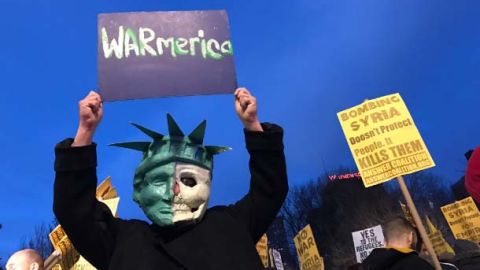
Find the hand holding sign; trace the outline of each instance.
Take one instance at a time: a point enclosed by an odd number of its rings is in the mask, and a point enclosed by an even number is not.
[[[263,131],[257,116],[257,107],[256,98],[250,94],[250,92],[245,88],[239,88],[234,92],[235,98],[235,109],[237,113],[245,128],[250,131]]]
[[[99,94],[93,91],[89,91],[91,92],[83,99],[79,103],[79,126],[72,146],[82,146],[91,144],[92,142],[93,135],[98,125],[102,118],[103,114],[103,109],[102,100]]]

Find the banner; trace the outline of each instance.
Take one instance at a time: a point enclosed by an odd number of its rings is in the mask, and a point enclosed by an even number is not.
[[[237,86],[229,24],[227,14],[224,10],[204,11],[137,12],[98,14],[98,78],[100,92],[104,101],[173,96],[200,95],[224,93],[233,93]]]
[[[341,111],[337,115],[347,140],[349,146],[366,188],[384,182],[396,177],[429,168],[435,165],[422,139],[404,102],[398,93],[363,102],[357,106]]]
[[[323,259],[320,255],[316,245],[312,231],[310,225],[306,225],[294,238],[294,241],[300,266],[300,270],[324,270],[324,264]]]
[[[430,241],[431,241],[436,254],[439,256],[442,254],[449,253],[455,255],[455,253],[453,249],[444,238],[442,233],[434,226],[428,217],[426,217],[426,220],[427,226],[429,230],[429,234],[428,234]]]
[[[268,250],[268,238],[266,234],[263,234],[259,241],[257,242],[256,247],[257,251],[262,262],[265,268],[267,268],[269,263],[269,260],[268,255],[269,257]]]
[[[379,225],[373,227],[358,231],[352,232],[352,236],[353,240],[356,257],[356,262],[361,263],[370,254],[373,249],[378,248],[385,247],[385,242],[382,227]]]
[[[476,243],[480,243],[480,215],[479,211],[471,196],[464,199],[451,204],[446,205],[440,208],[448,223],[451,230],[456,240],[457,239],[464,239],[472,241]]]

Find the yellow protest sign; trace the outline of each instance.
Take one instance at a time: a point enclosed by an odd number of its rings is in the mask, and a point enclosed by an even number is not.
[[[446,205],[440,208],[448,223],[453,234],[456,239],[464,239],[472,241],[480,244],[480,213],[471,196],[464,199],[451,204]]]
[[[406,205],[401,202],[399,202],[405,217],[411,224],[414,227],[416,227],[416,225],[413,218],[412,214]]]
[[[397,93],[366,101],[357,106],[341,111],[337,115],[345,135],[356,164],[359,170],[365,186],[369,187],[389,180],[395,177],[411,173],[435,166],[426,146],[422,139],[404,102],[400,95]]]
[[[55,265],[52,269],[61,270],[96,270],[93,266],[81,256],[78,253],[73,246],[68,237],[60,225],[58,225],[49,235],[50,240],[55,249],[61,252],[61,260],[59,265]],[[96,196],[99,201],[107,205],[114,216],[116,216],[119,202],[120,199],[116,191],[111,182],[111,178],[107,177],[96,189]]]
[[[79,254],[74,248],[71,242],[60,225],[58,225],[49,235],[50,240],[55,250],[60,251],[61,257],[60,264],[62,269],[70,269],[76,262],[79,258]]]
[[[300,266],[300,270],[324,270],[324,264],[323,259],[320,255],[316,245],[312,231],[310,225],[306,225],[294,238],[294,241],[296,248],[297,253]]]
[[[101,199],[106,200],[119,197],[116,190],[113,186],[111,182],[111,178],[110,176],[106,178],[99,184],[96,190],[96,195],[97,199]]]
[[[268,253],[268,239],[266,234],[263,234],[259,241],[257,242],[256,247],[257,251],[264,266],[266,268],[268,267],[269,257],[268,259],[269,254]]]
[[[118,197],[115,198],[103,200],[101,199],[98,201],[105,203],[108,207],[114,216],[117,216],[117,211],[120,198]]]
[[[436,254],[439,256],[446,253],[450,253],[454,255],[455,253],[453,249],[444,238],[442,233],[434,226],[428,217],[426,217],[427,228],[428,227],[429,228],[429,232],[428,236],[430,240],[431,241]]]

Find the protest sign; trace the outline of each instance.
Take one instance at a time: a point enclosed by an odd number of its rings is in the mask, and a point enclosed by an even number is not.
[[[273,256],[275,267],[278,270],[284,270],[283,262],[281,257],[281,253],[275,249],[272,249]]]
[[[74,248],[71,242],[62,227],[59,225],[49,234],[49,238],[53,246],[54,250],[59,251],[61,255],[59,259],[59,263],[62,269],[70,269],[75,263],[79,258],[80,255],[78,253]]]
[[[456,240],[457,239],[464,239],[472,241],[480,244],[480,215],[479,211],[471,196],[464,199],[451,204],[446,205],[440,208],[448,223],[451,230]]]
[[[360,263],[370,254],[373,249],[378,248],[385,247],[385,242],[382,227],[379,225],[373,227],[358,231],[352,232],[352,236],[353,240],[356,257],[357,262]]]
[[[455,253],[451,246],[446,241],[443,236],[443,235],[433,224],[427,216],[426,218],[426,222],[429,229],[429,233],[428,235],[432,244],[436,254],[439,256],[442,254],[449,253],[454,255]]]
[[[256,247],[257,251],[262,262],[265,268],[267,268],[269,263],[269,260],[268,255],[269,257],[268,250],[268,238],[266,234],[263,234],[259,241],[257,242]]]
[[[399,202],[402,210],[406,219],[410,222],[413,227],[416,227],[416,225],[414,220],[412,214],[406,205],[401,202]]]
[[[78,254],[62,227],[59,224],[49,235],[50,240],[55,250],[59,251],[61,255],[59,262],[59,264],[53,265],[51,269],[60,270],[68,270],[66,269],[75,270],[95,270],[96,268],[91,265],[88,261]],[[116,216],[119,202],[120,199],[116,191],[111,182],[111,178],[107,177],[96,189],[96,196],[99,201],[107,205],[113,215]]]
[[[98,14],[98,79],[99,87],[103,100],[107,101],[156,97],[233,93],[237,86],[229,24],[226,12],[222,10],[205,11],[138,12]]]
[[[306,225],[294,238],[295,245],[300,266],[300,270],[324,270],[324,264],[323,259],[320,255],[316,245],[312,231],[310,225]]]
[[[389,180],[396,177],[433,167],[434,163],[426,147],[404,102],[398,93],[366,101],[357,106],[341,111],[337,115],[347,140],[349,146],[366,188]]]

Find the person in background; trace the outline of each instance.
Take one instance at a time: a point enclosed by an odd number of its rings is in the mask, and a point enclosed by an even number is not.
[[[480,203],[480,147],[477,147],[473,152],[470,157],[468,161],[465,176],[465,187],[476,203]]]
[[[39,253],[32,249],[25,249],[15,252],[8,260],[6,266],[6,270],[44,270],[44,262],[42,258]]]
[[[382,225],[386,243],[386,248],[380,248],[374,249],[366,259],[362,262],[363,270],[383,270],[387,269],[392,270],[428,270],[435,269],[428,262],[418,256],[418,253],[413,249],[416,245],[417,239],[416,229],[403,217],[395,217]]]
[[[456,240],[454,243],[453,248],[455,252],[455,263],[460,270],[476,270],[480,269],[480,246],[472,241],[464,240]]]

